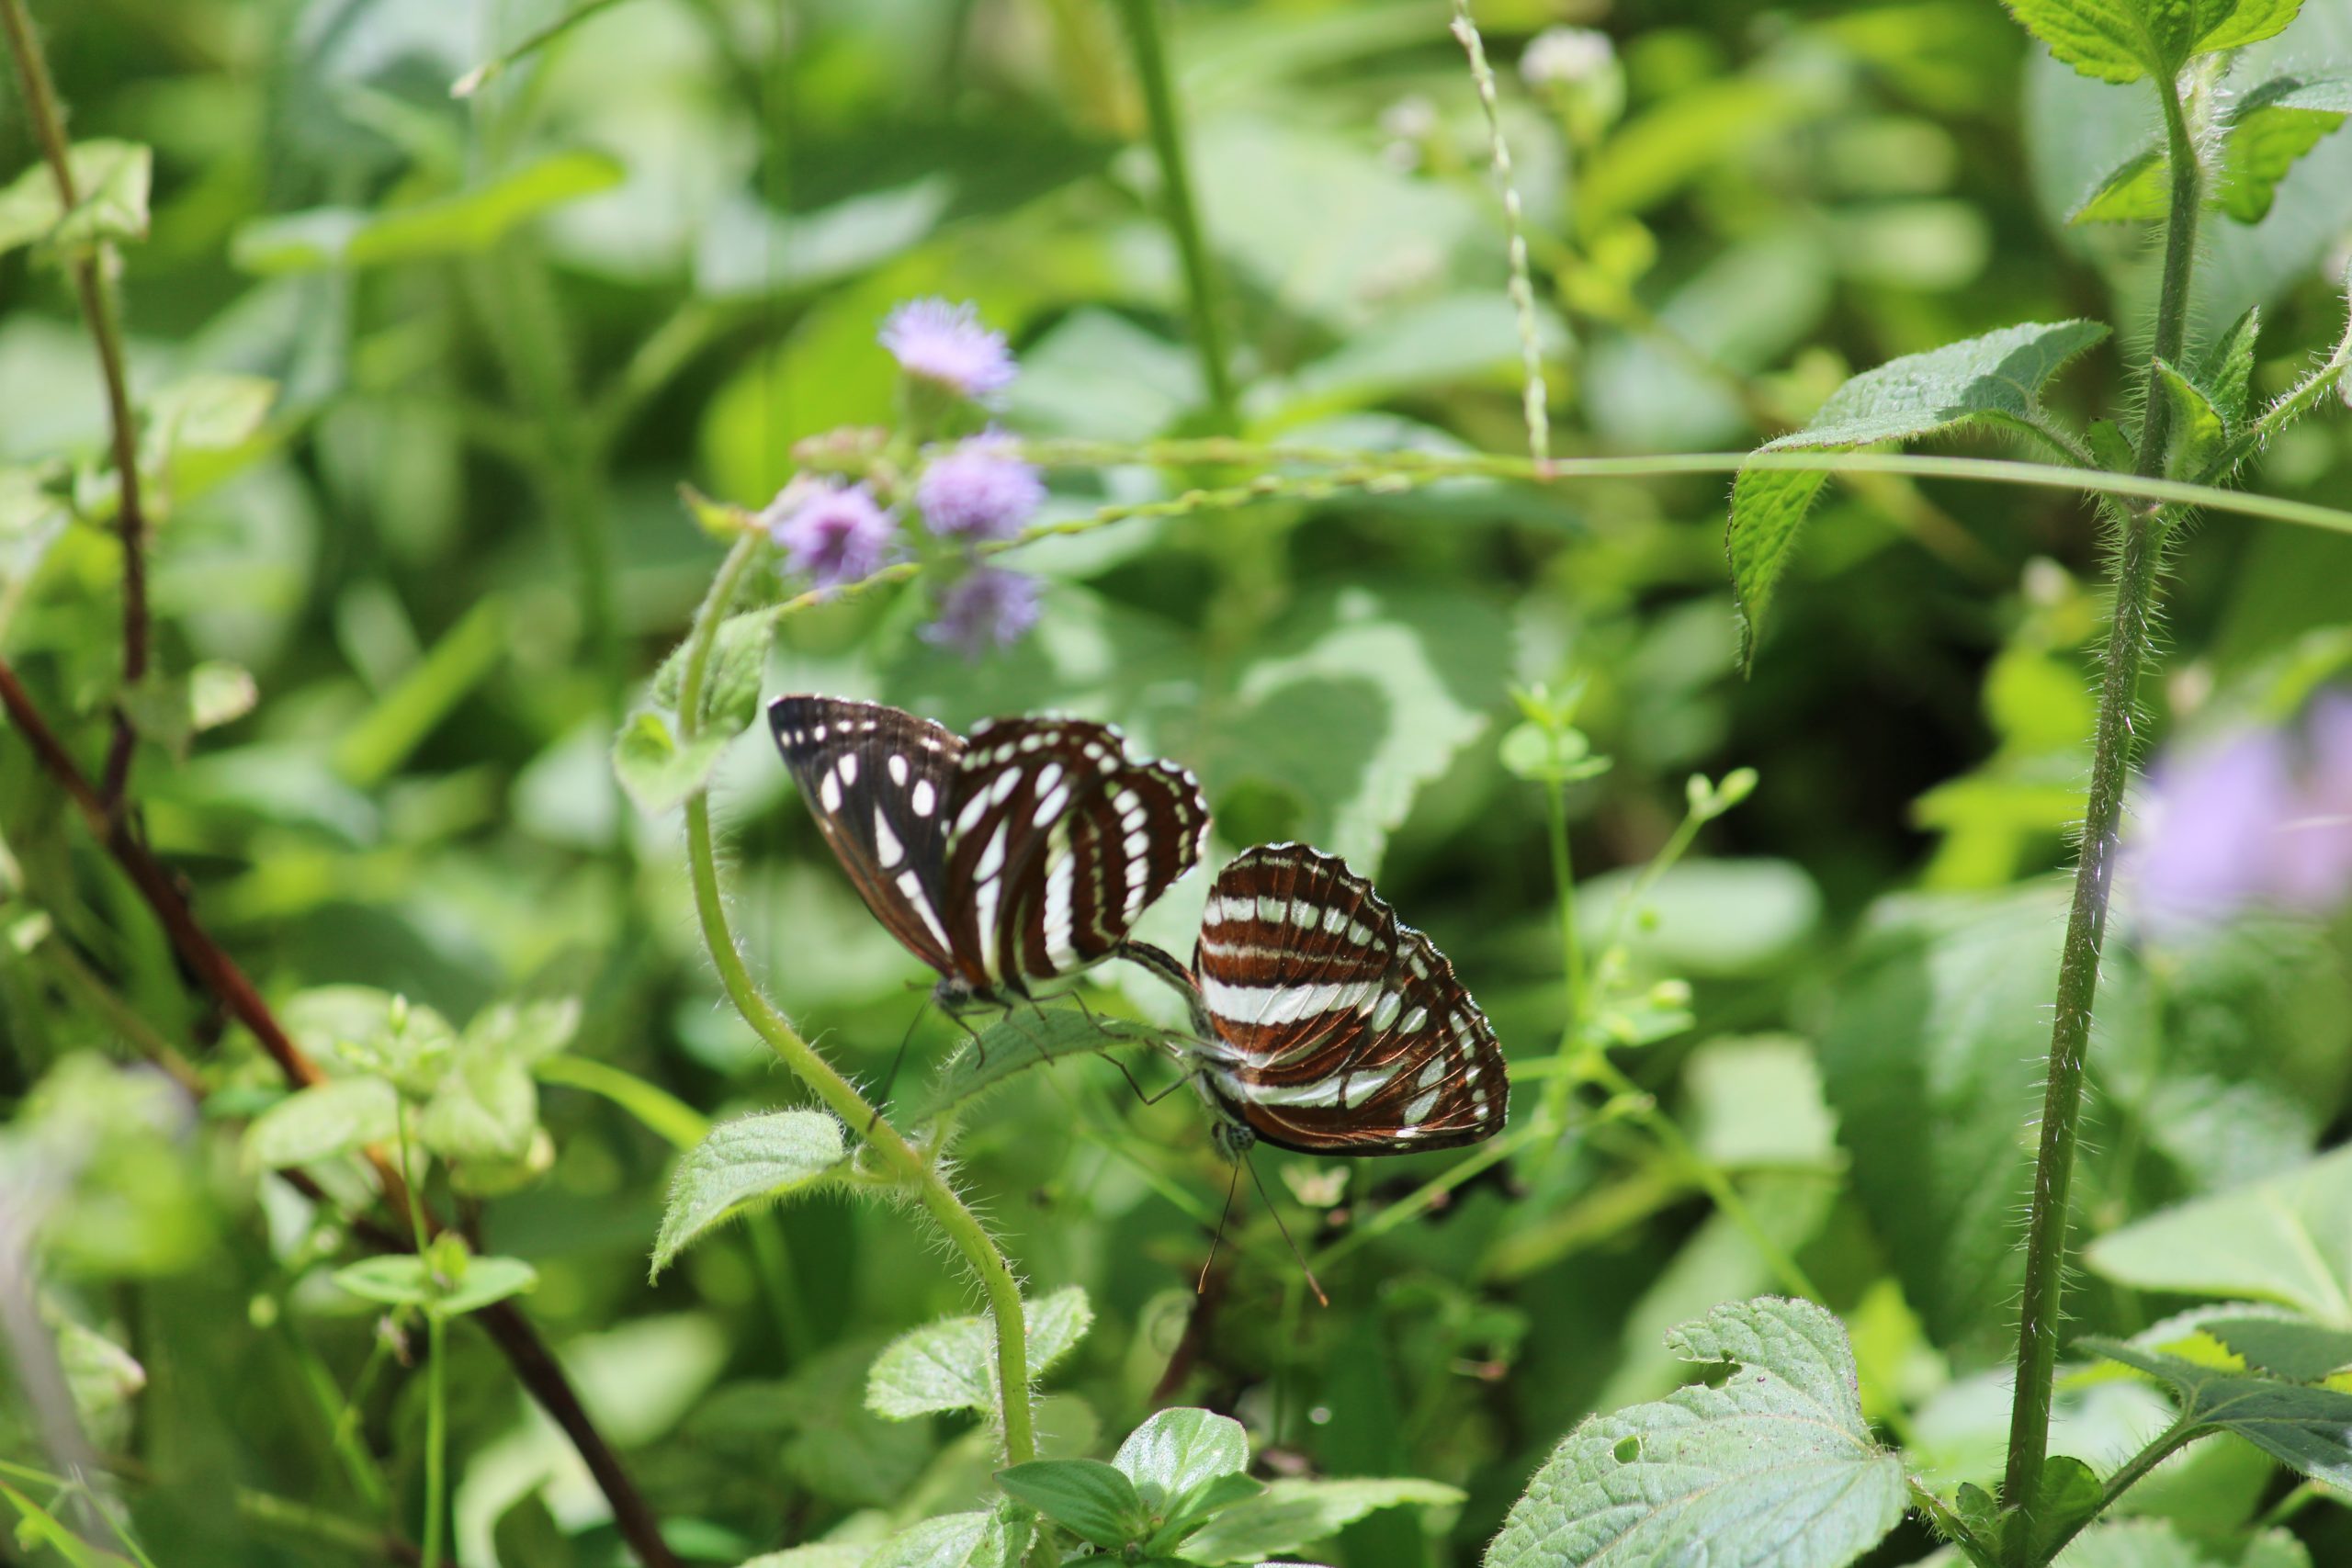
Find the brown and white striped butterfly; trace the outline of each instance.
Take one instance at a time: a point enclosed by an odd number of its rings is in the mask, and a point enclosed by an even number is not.
[[[1221,1119],[1220,1144],[1236,1155],[1258,1140],[1302,1152],[1347,1156],[1397,1155],[1462,1145],[1489,1137],[1505,1124],[1509,1088],[1506,1064],[1488,1021],[1425,934],[1398,921],[1388,905],[1341,861],[1304,845],[1287,843],[1252,847],[1224,868],[1210,889],[1193,964],[1209,1039],[1193,1048],[1193,1078]]]
[[[777,744],[822,832],[872,913],[900,942],[942,976],[933,995],[949,1011],[1029,996],[1031,985],[1071,975],[1119,951],[1140,913],[1199,861],[1209,816],[1193,775],[1169,761],[1130,760],[1118,729],[1071,718],[1018,717],[985,720],[967,738],[897,707],[819,695],[793,694],[776,698],[768,710]]]

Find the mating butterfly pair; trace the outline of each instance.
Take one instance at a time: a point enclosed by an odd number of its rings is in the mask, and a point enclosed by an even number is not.
[[[983,721],[967,739],[895,707],[813,695],[785,695],[769,707],[775,739],[825,837],[875,916],[942,977],[933,996],[949,1011],[1029,997],[1031,985],[1072,975],[1109,956],[1128,956],[1183,983],[1196,998],[1202,1036],[1187,1052],[1186,1071],[1220,1119],[1220,1144],[1234,1154],[1260,1140],[1299,1151],[1345,1155],[1404,1154],[1476,1142],[1501,1128],[1507,1109],[1506,1069],[1492,1030],[1442,954],[1340,862],[1300,844],[1260,845],[1229,863],[1212,886],[1192,970],[1129,936],[1139,915],[1201,858],[1209,817],[1196,781],[1181,766],[1130,759],[1115,728],[1079,719],[1023,717]]]

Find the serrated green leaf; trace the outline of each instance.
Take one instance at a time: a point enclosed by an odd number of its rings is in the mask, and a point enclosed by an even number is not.
[[[2236,48],[2277,35],[2292,23],[2301,8],[2304,0],[2237,0],[2237,4],[2222,6],[2222,16],[2209,24],[2196,40],[2197,53],[2210,53]]]
[[[2043,42],[2057,59],[2085,75],[2117,84],[2132,83],[2154,70],[2167,70],[2166,62],[2153,58],[2159,51],[2148,26],[2147,9],[2143,0],[2007,0],[2010,10],[2026,28]]]
[[[2207,477],[2211,461],[2226,441],[2227,431],[2222,417],[2199,388],[2176,367],[2159,359],[2154,362],[2155,372],[2172,410],[2171,445],[2166,465],[2168,476],[2195,482]]]
[[[354,1151],[369,1144],[389,1142],[398,1135],[399,1096],[391,1083],[374,1076],[334,1079],[297,1091],[254,1119],[243,1142],[245,1159],[256,1168],[286,1168]]]
[[[1097,1547],[1114,1551],[1138,1541],[1150,1526],[1147,1511],[1132,1482],[1119,1469],[1096,1460],[1040,1460],[998,1471],[996,1480],[1007,1495],[1035,1509]]]
[[[44,242],[71,248],[105,241],[135,241],[146,238],[153,154],[145,145],[113,140],[94,140],[71,145],[66,157],[78,200],[72,213],[64,211],[51,170],[46,162],[36,161],[0,191],[0,254],[28,244]]]
[[[2199,1328],[2246,1361],[2251,1369],[2293,1382],[2317,1382],[2352,1366],[2352,1328],[2333,1326],[2272,1311],[2245,1308],[2198,1314],[2194,1319]]]
[[[655,1277],[689,1244],[752,1206],[776,1201],[831,1179],[847,1157],[842,1124],[830,1114],[809,1111],[791,1111],[745,1117],[721,1123],[682,1159],[671,1184],[663,1220],[653,1249],[650,1272]]]
[[[705,669],[702,708],[704,728],[731,737],[748,728],[757,716],[758,698],[777,620],[777,609],[772,606],[730,615],[718,626]],[[660,707],[675,712],[680,697],[690,643],[674,649],[657,671],[651,687],[652,701]]]
[[[1904,1461],[1875,1444],[1861,1412],[1851,1350],[1839,1321],[1811,1303],[1760,1298],[1723,1306],[1668,1336],[1668,1347],[1691,1362],[1737,1364],[1720,1387],[1688,1386],[1662,1401],[1586,1420],[1555,1450],[1510,1514],[1486,1558],[1487,1568],[1560,1568],[1605,1562],[1614,1568],[1660,1568],[1703,1559],[1715,1568],[1845,1568],[1901,1522],[1908,1500]]]
[[[2075,321],[2052,323],[2027,323],[1894,360],[1850,379],[1828,399],[1806,428],[1770,442],[1760,451],[1846,450],[1889,441],[1905,441],[1982,422],[2030,430],[2042,418],[2038,393],[2064,365],[2108,335],[2103,324]],[[1826,472],[1742,469],[1733,486],[1727,539],[1734,592],[1742,615],[1742,663],[1750,664],[1771,592],[1789,563],[1804,517],[1828,477]]]
[[[704,788],[733,736],[715,730],[702,732],[690,745],[681,747],[667,714],[642,710],[625,723],[614,747],[613,759],[616,777],[640,811],[651,816],[667,812]]]
[[[995,1409],[997,1402],[995,1329],[992,1318],[973,1316],[943,1319],[898,1337],[876,1359],[867,1379],[866,1407],[889,1419],[906,1419],[944,1411]],[[1092,1311],[1083,1288],[1069,1286],[1023,1304],[1030,1375],[1036,1379],[1075,1347],[1092,1324]]]
[[[2352,1281],[2352,1233],[2342,1221],[2352,1209],[2352,1147],[2321,1156],[2290,1172],[2166,1210],[2097,1238],[2086,1251],[2085,1263],[2100,1276],[2143,1290],[2267,1301],[2288,1306],[2319,1321],[2352,1328],[2352,1303],[2347,1303],[2347,1281]]]
[[[2148,221],[2165,219],[2170,210],[2169,164],[2162,152],[2152,148],[2136,154],[2112,171],[2066,219],[2070,224],[2119,221]]]
[[[2154,1377],[2169,1386],[2180,1401],[2182,1420],[2194,1429],[2226,1431],[2245,1438],[2293,1470],[2342,1494],[2352,1494],[2352,1393],[2216,1369],[2118,1340],[2090,1336],[2075,1342],[2077,1348],[2120,1362]]]
[[[1271,1483],[1261,1495],[1222,1509],[1177,1550],[1177,1555],[1197,1564],[1258,1562],[1329,1538],[1347,1526],[1380,1509],[1409,1506],[1445,1506],[1461,1503],[1464,1495],[1455,1488],[1431,1481],[1403,1478],[1322,1480],[1283,1479]]]
[[[1018,1568],[1032,1533],[1026,1524],[989,1512],[947,1514],[926,1521],[887,1540],[865,1560],[865,1568]]]
[[[907,1122],[921,1122],[965,1106],[1020,1073],[1069,1061],[1081,1063],[1090,1056],[1136,1054],[1171,1049],[1183,1036],[1135,1021],[1093,1018],[1075,1009],[1035,1010],[1019,1009],[957,1050],[935,1078],[910,1096],[901,1112]]]
[[[2226,425],[2233,431],[2244,422],[2261,324],[2259,306],[2249,308],[2201,356],[2193,373],[2196,383],[2222,416]]]
[[[2278,186],[2296,162],[2338,128],[2352,110],[2352,78],[2303,78],[2282,75],[2253,88],[2230,109],[2212,198],[2225,214],[2242,223],[2257,223],[2270,212]]]
[[[366,266],[485,252],[507,233],[553,208],[616,186],[627,173],[620,162],[603,153],[573,151],[548,154],[469,189],[413,206],[375,212],[347,209],[323,209],[269,217],[247,223],[236,233],[230,249],[234,265],[250,273],[273,274]]]
[[[1163,1512],[1180,1505],[1188,1495],[1223,1476],[1246,1472],[1249,1457],[1247,1436],[1238,1422],[1204,1410],[1186,1407],[1159,1411],[1128,1435],[1112,1461],[1130,1477],[1149,1506]]]

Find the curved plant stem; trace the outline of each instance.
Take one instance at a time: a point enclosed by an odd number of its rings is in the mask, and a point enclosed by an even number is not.
[[[707,947],[728,997],[750,1025],[851,1130],[864,1129],[866,1142],[908,1188],[964,1258],[982,1285],[995,1326],[1001,1421],[1008,1462],[1022,1464],[1037,1457],[1030,1407],[1024,1322],[1020,1290],[1004,1258],[978,1218],[936,1168],[795,1029],[761,991],[750,974],[729,928],[719,886],[707,792],[696,792],[684,804],[687,851],[695,901]],[[678,720],[682,739],[691,742],[700,728],[700,703],[718,628],[763,543],[756,536],[745,536],[727,558],[696,616],[680,683]]]
[[[1240,418],[1220,312],[1221,288],[1192,188],[1179,107],[1172,86],[1158,0],[1122,0],[1161,180],[1167,220],[1176,241],[1186,282],[1193,333],[1212,412],[1219,428],[1229,433],[1240,429]]]
[[[1549,458],[1549,419],[1540,338],[1520,195],[1515,184],[1511,156],[1503,129],[1495,78],[1467,0],[1453,0],[1450,30],[1464,50],[1487,127],[1491,162],[1504,209],[1510,276],[1509,292],[1514,307],[1522,360],[1522,408],[1531,459],[1542,469]]]
[[[137,433],[130,400],[113,272],[117,262],[112,243],[100,240],[85,252],[69,254],[66,265],[96,354],[107,403],[113,458],[118,477],[117,525],[123,558],[122,676],[125,694],[143,678],[148,665],[149,624],[144,549],[147,530],[137,453]],[[5,28],[29,117],[56,185],[62,214],[80,205],[60,102],[23,0],[0,0],[0,28]],[[119,703],[102,779],[101,796],[110,812],[118,807],[127,783],[136,739],[126,711]]]
[[[2079,863],[2062,954],[2028,1239],[2016,1379],[2002,1501],[2011,1523],[2004,1554],[2020,1568],[2031,1568],[2031,1543],[2039,1529],[2040,1487],[2047,1451],[2084,1076],[2132,743],[2132,718],[2154,604],[2165,517],[2159,512],[2137,509],[2124,515],[2115,565],[2115,600],[2106,652]],[[2173,185],[2161,289],[2136,467],[2143,479],[2161,475],[2166,459],[2171,410],[2157,367],[2177,362],[2185,337],[2202,179],[2176,83],[2160,79]]]

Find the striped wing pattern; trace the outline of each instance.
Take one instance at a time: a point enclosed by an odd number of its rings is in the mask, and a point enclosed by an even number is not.
[[[1147,907],[1199,861],[1206,830],[1207,807],[1191,773],[1162,761],[1132,761],[1115,728],[1077,719],[1023,717],[983,721],[968,739],[899,708],[827,697],[788,694],[770,705],[771,723],[786,761],[828,840],[873,913],[904,945],[943,976],[942,1000],[995,1000],[1078,971],[1112,953]]]
[[[964,978],[944,919],[943,867],[953,794],[966,741],[945,728],[893,707],[831,697],[797,694],[780,697],[769,706],[771,727],[785,761],[828,842],[872,913],[901,943],[945,978]]]
[[[1111,955],[1146,908],[1200,860],[1209,817],[1197,783],[1187,771],[1161,761],[1130,761],[1121,734],[1113,727],[1063,717],[988,719],[974,728],[958,776],[944,876],[957,951],[977,953],[993,978],[1012,989],[1067,975]]]
[[[1477,1142],[1501,1129],[1507,1113],[1508,1073],[1492,1028],[1426,935],[1399,922],[1369,884],[1338,859],[1300,844],[1253,847],[1228,864],[1211,887],[1194,959],[1199,986],[1216,1038],[1203,1051],[1204,1079],[1224,1110],[1265,1142],[1305,1152],[1352,1155],[1408,1154]]]

